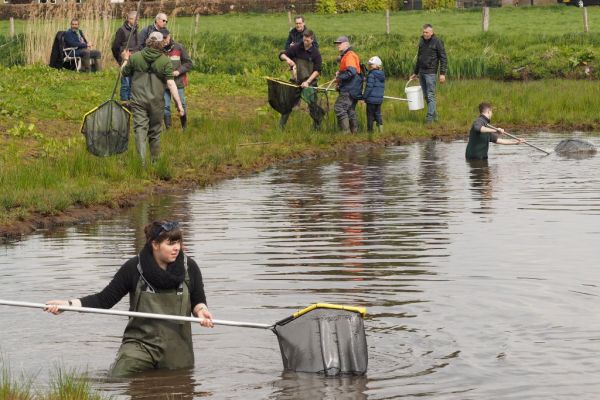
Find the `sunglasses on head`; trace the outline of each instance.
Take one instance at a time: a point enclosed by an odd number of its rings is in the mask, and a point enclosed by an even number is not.
[[[169,232],[175,229],[179,228],[179,222],[175,221],[167,221],[155,227],[154,226],[152,237],[155,239],[159,237],[163,232]]]
[[[175,221],[168,221],[166,222],[165,222],[160,225],[161,229],[161,232],[166,231],[164,232],[168,232],[179,227],[179,222]]]

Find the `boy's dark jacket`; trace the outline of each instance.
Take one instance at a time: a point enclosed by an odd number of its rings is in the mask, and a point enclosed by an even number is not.
[[[364,90],[363,98],[366,103],[373,104],[381,104],[383,101],[385,82],[385,73],[381,70],[377,69],[373,69],[367,75],[365,91]]]

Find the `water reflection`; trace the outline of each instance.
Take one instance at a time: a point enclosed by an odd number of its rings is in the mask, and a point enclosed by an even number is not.
[[[311,374],[286,372],[281,375],[281,379],[273,381],[274,390],[272,398],[279,400],[304,400],[327,399],[354,400],[363,400],[368,398],[366,393],[367,387],[367,378],[363,376],[361,377],[348,376],[340,377],[326,377],[316,374]]]
[[[204,397],[211,397],[212,392],[199,390],[201,385],[197,382],[193,370],[189,369],[182,369],[170,371],[149,371],[138,374],[133,377],[126,379],[116,379],[104,380],[104,384],[117,387],[122,391],[121,395],[126,395],[132,400],[191,400]]]
[[[489,164],[487,159],[480,160],[472,159],[466,161],[469,166],[470,187],[472,188],[473,199],[480,202],[480,209],[472,211],[476,213],[488,214],[492,212],[492,201],[493,197],[492,178]]]

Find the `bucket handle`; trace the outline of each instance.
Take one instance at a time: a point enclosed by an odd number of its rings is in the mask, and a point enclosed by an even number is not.
[[[405,87],[405,91],[406,89],[410,83],[410,82],[419,80],[416,78],[412,79],[409,79],[406,84]]]

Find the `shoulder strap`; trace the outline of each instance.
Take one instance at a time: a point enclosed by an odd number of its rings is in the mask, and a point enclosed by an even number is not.
[[[144,282],[146,286],[143,290],[148,291],[152,293],[156,293],[156,291],[152,286],[146,279],[143,274],[142,268],[141,265],[141,258],[139,254],[138,257],[137,269],[140,275],[140,279]]]
[[[185,277],[183,282],[181,282],[177,290],[177,295],[182,295],[183,293],[183,287],[184,283],[188,284],[189,287],[189,283],[188,264],[188,259],[186,255],[184,253],[184,261]]]

